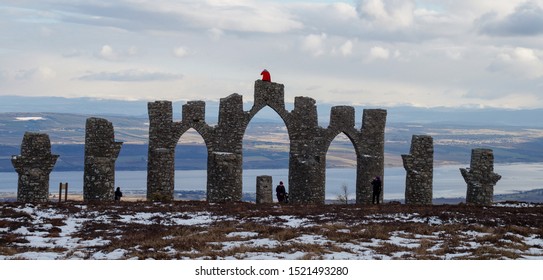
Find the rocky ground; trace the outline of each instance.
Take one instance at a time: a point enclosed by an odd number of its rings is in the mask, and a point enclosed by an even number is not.
[[[86,204],[80,201],[68,201],[67,203],[27,204],[0,202],[0,259],[543,259],[543,204],[510,202],[496,204],[490,208],[462,205],[409,206],[389,203],[376,206],[342,205],[257,205],[250,203],[211,204],[193,201],[177,201],[169,203],[131,202]]]

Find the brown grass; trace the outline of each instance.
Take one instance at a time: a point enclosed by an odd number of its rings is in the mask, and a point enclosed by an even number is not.
[[[440,259],[458,254],[457,259],[517,259],[530,250],[530,246],[525,243],[525,237],[543,238],[543,222],[541,218],[541,207],[521,208],[491,207],[480,207],[461,205],[411,206],[392,204],[363,206],[357,205],[258,205],[246,203],[212,204],[197,201],[160,203],[123,201],[119,203],[96,203],[71,202],[60,204],[45,204],[33,206],[42,209],[53,208],[56,213],[72,217],[86,217],[87,219],[71,237],[86,240],[109,240],[106,244],[77,249],[78,255],[70,248],[30,248],[24,245],[30,243],[24,235],[12,233],[25,226],[31,234],[42,231],[45,224],[50,224],[45,237],[53,241],[62,234],[62,227],[66,225],[65,218],[43,219],[37,224],[35,216],[20,211],[25,205],[14,203],[0,204],[0,227],[8,231],[0,234],[0,255],[9,258],[20,258],[17,254],[28,252],[55,252],[64,254],[65,258],[76,257],[91,258],[94,252],[108,253],[120,248],[128,252],[123,258],[156,259],[200,258],[204,259],[243,258],[249,255],[274,255],[303,253],[301,259],[319,259],[335,252],[356,253],[374,251],[374,258],[425,259]],[[173,219],[189,220],[197,212],[222,217],[204,225],[174,225]],[[121,216],[137,213],[149,213],[148,224],[122,222]],[[413,249],[390,242],[392,236],[406,238],[419,245]],[[289,227],[284,225],[287,221],[287,217],[307,220],[303,227]],[[253,239],[268,239],[277,241],[278,245],[264,246],[250,245]],[[303,243],[298,238],[304,235],[321,237],[326,241],[313,243]],[[234,232],[254,232],[256,236],[228,236]],[[366,248],[356,249],[361,244],[374,243]],[[428,222],[437,219],[442,223],[432,224]],[[410,218],[406,220],[393,218],[403,216]],[[224,247],[234,242],[234,246]]]

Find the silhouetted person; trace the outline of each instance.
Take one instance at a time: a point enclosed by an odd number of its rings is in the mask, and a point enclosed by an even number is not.
[[[115,192],[115,201],[120,201],[121,197],[123,196],[121,191],[120,188],[121,187],[117,187],[116,191]]]
[[[280,181],[280,183],[276,188],[276,195],[279,203],[287,202],[286,201],[286,190],[284,185],[282,181]]]
[[[371,182],[372,187],[373,191],[372,198],[372,204],[379,204],[380,200],[380,195],[382,188],[382,182],[379,176],[376,176]]]

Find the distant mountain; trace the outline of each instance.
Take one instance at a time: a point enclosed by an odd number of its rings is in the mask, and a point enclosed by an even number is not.
[[[389,166],[401,166],[401,154],[409,153],[412,135],[430,135],[434,138],[435,164],[451,164],[468,162],[471,148],[490,148],[494,150],[496,163],[528,162],[543,162],[543,122],[539,120],[543,113],[543,109],[525,110],[512,110],[489,108],[434,108],[392,107],[387,109],[387,125],[385,137],[385,163]],[[116,166],[121,170],[142,170],[146,169],[148,132],[147,101],[127,101],[83,98],[0,96],[0,171],[12,171],[10,156],[19,153],[21,140],[26,131],[49,133],[55,151],[62,155],[57,167],[66,170],[81,170],[86,118],[92,116],[106,118],[114,124],[116,140],[125,142]],[[289,140],[284,123],[273,109],[266,107],[259,112],[249,124],[244,144],[244,168],[286,168],[288,164]],[[181,138],[176,157],[176,169],[200,169],[205,166],[207,153],[201,136],[190,130]],[[327,155],[327,162],[330,167],[352,167],[356,165],[352,143],[343,134],[335,139]],[[206,106],[206,123],[216,125],[219,102],[207,101]],[[332,104],[318,104],[319,125],[326,128]],[[173,103],[174,121],[181,121],[181,110],[184,100]],[[360,128],[364,106],[355,106],[357,127]],[[293,110],[293,103],[286,103],[286,110]],[[245,103],[243,108],[248,111],[253,103]],[[191,152],[198,151],[194,157],[189,156]]]
[[[403,106],[404,107],[381,107],[388,110],[387,123],[429,123],[487,125],[498,125],[536,127],[543,127],[541,119],[543,115],[543,109],[517,110],[494,108],[457,108],[441,107],[427,108]],[[40,97],[5,96],[0,96],[0,113],[13,112],[39,112],[70,113],[96,115],[113,115],[147,117],[147,101],[134,101],[88,98]],[[324,126],[328,124],[331,107],[337,105],[351,105],[349,104],[337,104],[321,103],[317,100],[319,123]],[[271,108],[265,108],[255,116],[254,122],[282,122],[278,115]],[[216,123],[218,115],[219,101],[206,101],[206,121],[211,124]],[[173,101],[174,120],[179,120],[181,116],[181,108],[186,101]],[[363,109],[378,108],[374,106],[354,106],[356,111],[356,123],[361,124]],[[292,110],[294,106],[290,100],[286,100],[286,110]],[[249,110],[253,104],[248,100],[244,105],[244,110]]]

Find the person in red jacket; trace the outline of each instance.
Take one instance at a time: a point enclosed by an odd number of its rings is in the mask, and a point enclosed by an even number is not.
[[[269,70],[264,69],[261,73],[262,77],[263,75],[262,80],[264,81],[271,82],[271,76],[269,72],[267,71]]]

